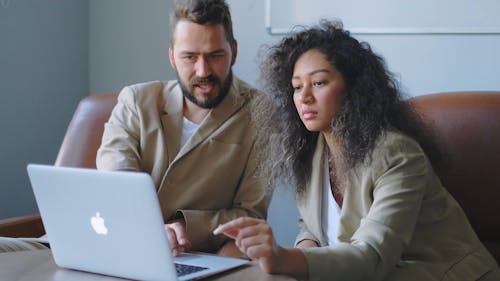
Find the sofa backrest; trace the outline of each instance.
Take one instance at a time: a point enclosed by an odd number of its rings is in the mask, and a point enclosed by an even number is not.
[[[68,126],[64,139],[57,156],[55,163],[58,166],[96,168],[96,154],[101,142],[104,129],[104,123],[108,120],[112,110],[117,102],[117,93],[108,93],[88,96],[82,99],[78,105],[72,118]]]
[[[500,220],[497,216],[500,212],[500,92],[450,92],[413,97],[410,101],[427,122],[434,128],[436,136],[449,161],[449,167],[438,174],[443,184],[463,208],[477,234],[493,255],[500,261]]]

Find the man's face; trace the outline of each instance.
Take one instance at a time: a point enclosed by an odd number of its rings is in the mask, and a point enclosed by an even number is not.
[[[221,24],[213,25],[201,25],[186,20],[182,20],[177,23],[173,36],[174,40],[172,48],[169,49],[169,55],[170,61],[177,74],[184,96],[192,102],[202,108],[211,108],[216,106],[225,96],[229,90],[232,78],[231,71],[231,67],[234,63],[236,56],[236,44],[231,48],[230,44],[226,39],[224,29]]]

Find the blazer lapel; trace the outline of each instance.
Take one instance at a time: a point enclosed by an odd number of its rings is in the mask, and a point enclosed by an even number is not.
[[[178,159],[185,155],[207,138],[227,120],[232,114],[238,110],[245,104],[246,100],[239,92],[239,88],[237,84],[237,78],[233,78],[233,80],[230,91],[220,104],[213,108],[202,123],[198,129],[181,149],[176,158]]]
[[[308,223],[311,232],[315,234],[320,241],[322,245],[327,245],[327,243],[324,239],[322,232],[321,221],[321,214],[323,198],[323,191],[324,165],[324,144],[323,137],[319,134],[318,140],[312,161],[312,170],[309,188],[312,189],[308,192],[309,196],[307,200],[307,206],[305,206],[308,211]]]
[[[164,111],[164,115],[161,116],[161,120],[164,134],[164,138],[166,143],[169,165],[174,161],[179,151],[180,147],[180,143],[182,134],[183,114],[183,96],[180,88],[176,82],[172,87],[165,87],[164,94],[165,100]]]

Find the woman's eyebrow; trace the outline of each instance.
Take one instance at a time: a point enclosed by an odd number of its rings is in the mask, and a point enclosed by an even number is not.
[[[322,68],[321,69],[317,69],[312,71],[306,74],[309,76],[311,76],[315,74],[323,72],[330,73],[330,70]],[[294,76],[293,75],[292,80],[295,79],[299,79],[299,76]]]

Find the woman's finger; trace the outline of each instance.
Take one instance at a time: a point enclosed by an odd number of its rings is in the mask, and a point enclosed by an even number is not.
[[[231,230],[238,230],[244,227],[257,224],[262,222],[262,220],[248,217],[242,217],[235,219],[224,224],[218,226],[213,232],[214,235],[218,235],[223,233],[225,232],[230,233],[234,233],[234,231],[228,231]]]

